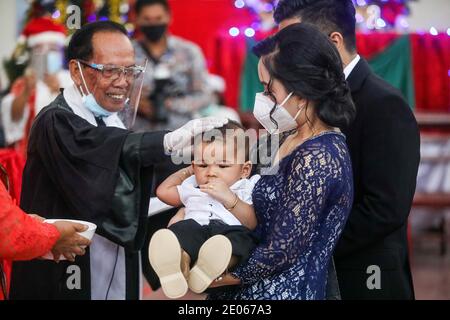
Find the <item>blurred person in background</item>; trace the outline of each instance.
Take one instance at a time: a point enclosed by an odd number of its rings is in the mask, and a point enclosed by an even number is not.
[[[142,36],[133,42],[137,62],[145,58],[149,60],[148,69],[145,78],[142,96],[134,129],[138,131],[153,129],[173,129],[177,128],[193,118],[194,113],[209,105],[212,100],[207,82],[207,71],[205,59],[201,50],[196,44],[171,34],[167,31],[172,19],[170,8],[167,0],[137,0],[135,10],[137,15],[136,28]]]
[[[226,84],[224,79],[220,76],[213,74],[208,74],[208,84],[210,88],[212,96],[211,99],[211,103],[205,108],[199,110],[195,115],[196,118],[201,117],[214,116],[220,118],[227,118],[242,124],[239,114],[236,110],[230,107],[225,105],[224,95],[226,88]]]
[[[66,39],[65,27],[54,22],[48,12],[44,11],[43,16],[33,17],[25,27],[19,40],[19,44],[24,43],[28,52],[28,65],[23,75],[15,80],[10,90],[1,101],[1,117],[6,146],[14,146],[25,156],[30,129],[36,115],[60,93],[60,89],[69,86],[71,81],[69,72],[64,69],[64,47]]]

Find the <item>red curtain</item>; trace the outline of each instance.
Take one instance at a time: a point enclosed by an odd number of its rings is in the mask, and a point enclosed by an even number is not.
[[[433,36],[428,34],[411,34],[410,36],[415,90],[416,110],[423,112],[450,112],[450,38],[446,35]],[[240,86],[239,82],[246,51],[244,38],[239,37],[233,38],[226,34],[222,34],[213,41],[217,52],[213,57],[213,63],[210,69],[224,77],[227,83],[226,100],[227,104],[237,108]],[[358,52],[368,60],[380,53],[400,36],[396,33],[378,33],[376,34],[357,34]]]
[[[232,27],[241,27],[248,26],[255,20],[247,9],[237,9],[234,5],[234,1],[230,0],[169,0],[172,12],[172,24],[170,28],[172,33],[197,43],[203,50],[207,59],[208,67],[214,71],[214,61],[217,55],[216,40],[220,34],[228,34],[228,30]]]
[[[220,75],[225,79],[226,84],[225,103],[230,106],[237,108],[240,84],[241,73],[246,53],[246,49],[245,36],[241,35],[235,38],[231,37],[228,32],[231,27],[237,27],[242,29],[250,25],[255,19],[247,9],[237,9],[234,5],[234,1],[230,0],[170,0],[173,21],[170,29],[172,33],[197,43],[202,49],[205,55],[209,71],[212,73]]]
[[[415,90],[416,110],[422,112],[450,112],[450,37],[445,34],[440,34],[436,36],[429,34],[411,34],[410,36]],[[381,52],[400,36],[394,33],[374,33],[372,34],[357,34],[357,40],[358,52],[367,59],[370,59]]]
[[[437,36],[433,36],[429,34],[412,34],[411,38],[413,66],[416,100],[416,108],[418,111],[439,112],[450,112],[450,37],[444,33]]]
[[[197,43],[204,50],[209,70],[224,77],[227,85],[225,100],[228,105],[237,108],[239,94],[241,73],[246,51],[244,36],[232,37],[228,35],[229,28],[233,26],[241,27],[248,26],[256,19],[246,9],[235,9],[233,0],[169,0],[172,9],[173,21],[170,29],[175,34]],[[416,99],[416,111],[427,111],[450,112],[450,79],[449,75],[450,65],[450,38],[446,35],[433,36],[428,34],[412,34],[411,40]],[[394,33],[357,34],[358,50],[362,56],[368,59],[381,52],[399,36]]]
[[[358,53],[366,59],[369,60],[373,57],[385,50],[385,49],[399,37],[399,35],[394,33],[358,33],[356,38],[357,42],[357,47]]]

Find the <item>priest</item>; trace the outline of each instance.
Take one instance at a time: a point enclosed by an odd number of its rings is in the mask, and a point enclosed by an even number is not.
[[[180,151],[189,146],[194,135],[223,125],[227,121],[211,118],[193,120],[173,132],[158,132],[134,133],[127,130],[133,123],[142,85],[142,76],[145,71],[145,64],[136,64],[133,47],[123,26],[109,21],[87,24],[72,36],[68,49],[68,58],[71,77],[74,83],[38,114],[31,130],[24,173],[21,206],[26,212],[37,212],[47,218],[77,219],[93,222],[98,226],[87,255],[76,258],[75,262],[65,261],[58,263],[48,260],[37,260],[13,263],[10,299],[140,299],[140,251],[144,241],[154,165],[164,161],[171,161],[170,155]]]

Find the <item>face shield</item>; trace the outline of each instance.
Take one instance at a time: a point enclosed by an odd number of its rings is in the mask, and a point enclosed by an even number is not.
[[[134,66],[137,69],[133,78],[129,92],[123,109],[117,113],[118,116],[124,125],[126,129],[130,130],[134,125],[138,108],[142,90],[144,80],[144,76],[147,66],[148,61],[146,59],[142,64]]]
[[[147,59],[143,64],[126,67],[120,66],[96,64],[80,60],[77,62],[98,72],[93,84],[90,80],[91,87],[88,87],[84,73],[80,67],[83,85],[80,89],[85,107],[92,111],[95,117],[107,117],[115,113],[122,123],[124,128],[131,129],[134,124],[142,90],[144,76],[147,65]]]
[[[31,49],[30,64],[31,69],[33,69],[38,79],[42,80],[46,74],[55,74],[63,69],[64,54],[63,49],[60,45],[50,44],[41,44],[36,46]]]

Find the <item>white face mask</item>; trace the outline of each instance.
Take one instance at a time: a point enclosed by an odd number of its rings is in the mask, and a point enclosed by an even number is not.
[[[302,106],[293,118],[289,113],[283,106],[289,99],[293,95],[292,91],[284,100],[280,105],[276,105],[275,110],[272,115],[272,118],[277,122],[278,126],[272,121],[270,117],[270,113],[273,107],[273,101],[263,93],[257,93],[255,97],[255,103],[253,113],[255,117],[268,132],[270,134],[278,134],[297,128],[298,125],[296,121],[297,118],[303,109]]]
[[[81,76],[84,85],[88,93],[86,96],[83,91],[81,85],[80,88],[80,92],[82,97],[82,101],[83,105],[93,113],[95,117],[98,117],[103,118],[111,116],[113,112],[107,110],[98,104],[93,94],[89,92],[86,82],[84,78],[83,72],[79,61],[77,61]]]

